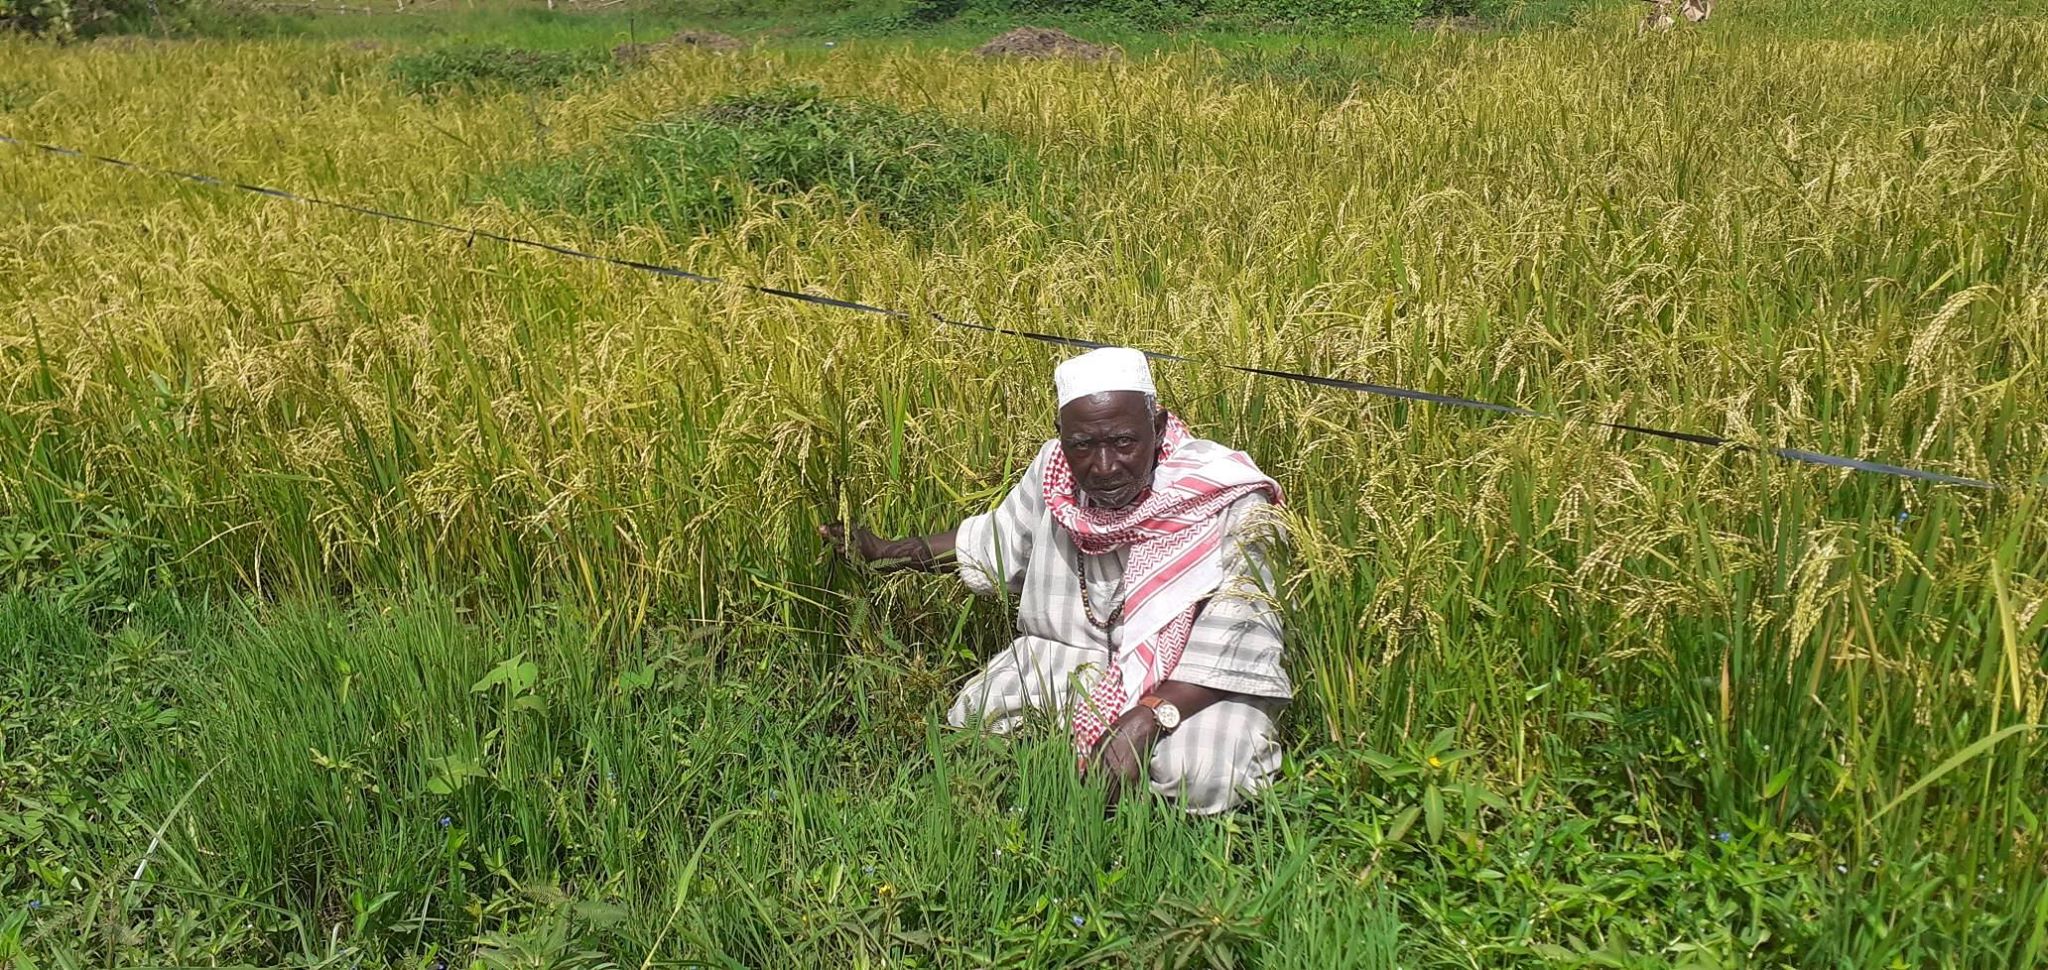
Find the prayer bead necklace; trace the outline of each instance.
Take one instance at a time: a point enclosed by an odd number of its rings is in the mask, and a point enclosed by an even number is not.
[[[1111,595],[1115,605],[1109,617],[1105,620],[1098,617],[1094,608],[1086,574],[1085,563],[1086,553],[1081,553],[1075,560],[1079,592],[1087,622],[1097,630],[1107,633],[1121,621],[1126,601],[1124,596],[1128,575],[1127,569],[1121,576]]]

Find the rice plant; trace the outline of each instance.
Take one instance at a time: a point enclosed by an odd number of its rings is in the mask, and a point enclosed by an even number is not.
[[[2040,182],[2048,23],[1957,14],[1897,32],[1860,7],[1822,29],[1790,3],[1757,0],[1707,29],[1640,37],[1624,4],[1540,32],[1355,39],[1342,63],[1372,66],[1340,91],[1192,45],[1104,64],[992,61],[891,40],[675,56],[553,89],[421,100],[388,74],[389,53],[305,39],[62,47],[0,39],[6,132],[744,280],[903,308],[902,320],[843,313],[10,149],[0,169],[0,954],[20,964],[963,966],[2039,965],[2048,949],[2048,856],[2043,851],[2048,555],[2039,491],[2048,472],[2048,197]],[[939,528],[997,501],[1051,427],[1050,347],[926,324],[925,311],[1186,354],[1160,370],[1167,402],[1203,433],[1249,450],[1289,491],[1288,617],[1295,679],[1287,780],[1246,814],[1205,823],[1139,803],[1106,819],[1054,733],[1010,744],[940,731],[939,708],[1010,622],[942,577],[873,577],[825,556],[813,527],[851,517],[894,532]],[[504,174],[579,159],[636,165],[612,147],[638,126],[789,82],[996,138],[1030,163],[892,225],[829,193],[738,191],[710,229],[491,201]],[[1202,361],[1313,371],[1560,412],[1563,422],[1494,418],[1250,377]],[[1979,492],[1777,461],[1756,450],[1782,445],[1896,461],[2003,483]],[[1707,450],[1603,432],[1605,421],[1718,433],[1753,447]],[[640,167],[649,207],[664,201],[663,169]]]

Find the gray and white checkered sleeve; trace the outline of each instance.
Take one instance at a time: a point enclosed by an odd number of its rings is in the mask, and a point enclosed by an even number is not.
[[[970,590],[980,595],[991,595],[1004,588],[1014,597],[1022,591],[1036,528],[1045,511],[1043,472],[1054,442],[1047,442],[1001,504],[995,510],[963,520],[956,531],[955,545],[959,576]]]
[[[1274,596],[1277,589],[1268,551],[1285,538],[1274,509],[1262,494],[1243,497],[1229,509],[1224,554],[1228,579],[1197,617],[1188,643],[1170,679],[1245,695],[1286,699],[1292,696],[1292,684],[1283,665],[1284,640],[1279,608]]]

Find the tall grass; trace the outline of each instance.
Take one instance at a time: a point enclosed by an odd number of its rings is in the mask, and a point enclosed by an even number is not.
[[[976,194],[1029,176],[1029,159],[1013,159],[1000,139],[932,115],[907,113],[886,105],[828,98],[810,86],[782,85],[764,91],[720,98],[700,108],[645,126],[574,156],[509,172],[499,193],[514,204],[571,213],[599,226],[663,228],[687,237],[727,226],[742,207],[735,195],[751,191],[773,196],[808,196],[864,212],[891,229],[913,229],[935,222],[951,222]]]
[[[0,50],[0,82],[42,92],[4,117],[10,132],[524,233],[588,240],[592,225],[470,202],[494,173],[594,146],[635,123],[790,78],[1007,133],[1041,161],[1034,181],[966,202],[930,233],[895,233],[820,196],[750,197],[728,228],[696,238],[625,228],[590,245],[739,278],[1228,360],[1452,391],[1564,412],[1912,462],[2014,485],[1984,494],[1606,437],[1587,424],[1495,421],[1251,379],[1196,365],[1161,366],[1168,401],[1204,433],[1249,449],[1290,492],[1294,780],[1250,818],[1210,827],[1140,813],[1097,822],[1051,746],[1012,750],[926,731],[951,684],[1003,638],[1008,618],[937,579],[873,579],[831,564],[810,539],[817,521],[851,515],[895,531],[938,528],[997,499],[1051,425],[1047,349],[643,278],[277,202],[16,157],[0,169],[1,584],[18,591],[6,667],[50,670],[86,698],[101,666],[141,650],[177,730],[114,737],[23,700],[19,733],[156,753],[81,770],[133,796],[72,843],[20,832],[6,891],[62,899],[39,946],[86,926],[127,927],[83,953],[216,955],[313,959],[345,938],[390,960],[539,949],[776,965],[914,958],[936,965],[1152,960],[1188,941],[1279,966],[1359,933],[1394,963],[1496,964],[1598,954],[1625,962],[2028,965],[2048,947],[2041,821],[2048,543],[2038,497],[2048,433],[2040,152],[2048,25],[1974,22],[1907,36],[1780,36],[1725,17],[1710,30],[1640,38],[1620,10],[1567,31],[1361,43],[1345,98],[1194,49],[1110,66],[998,63],[886,45],[662,59],[622,83],[424,104],[389,83],[377,54],[290,41]],[[149,886],[122,881],[154,841]]]
[[[560,87],[582,77],[603,73],[614,68],[613,59],[601,52],[577,51],[539,51],[496,45],[459,45],[400,55],[390,63],[391,80],[414,93],[432,97],[459,92],[472,94],[485,89],[546,90]]]

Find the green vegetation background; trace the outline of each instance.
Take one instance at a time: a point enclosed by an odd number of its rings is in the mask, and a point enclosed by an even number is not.
[[[820,557],[807,529],[834,511],[926,528],[996,497],[1042,425],[1046,352],[866,328],[501,252],[17,157],[7,159],[0,559],[0,965],[63,966],[2035,966],[2048,954],[2042,720],[2048,557],[2035,493],[1977,496],[1317,396],[1304,390],[1177,372],[1179,401],[1300,485],[1293,615],[1299,698],[1285,782],[1242,815],[1193,821],[1142,803],[1106,821],[1055,730],[1009,744],[935,729],[953,684],[1006,635],[1006,612],[936,580],[866,577]],[[2042,472],[2039,132],[2048,106],[2048,30],[2013,3],[1767,4],[1697,34],[1629,41],[1633,4],[1501,4],[1489,37],[1414,32],[1408,4],[1259,5],[693,5],[583,12],[490,8],[382,16],[186,11],[162,46],[0,44],[0,107],[10,128],[135,144],[162,163],[225,141],[234,172],[433,215],[861,297],[864,284],[1074,331],[1091,324],[1222,357],[1240,355],[1554,407],[1636,406],[1681,428],[1745,419],[1747,394],[1811,405],[1758,418],[1794,444],[1899,455],[2026,483]],[[1135,67],[981,65],[949,53],[1014,22],[1050,23],[1124,46]],[[742,56],[678,54],[636,70],[607,51],[687,25],[782,33]],[[1577,84],[1573,113],[1531,119],[1499,90]],[[1345,244],[1313,234],[1339,198],[1385,221]],[[162,126],[162,110],[77,112],[79,103],[149,104],[166,84],[202,125]],[[1053,263],[1088,274],[1074,297],[1033,273]],[[1683,316],[1681,288],[1726,302],[1714,317]]]

